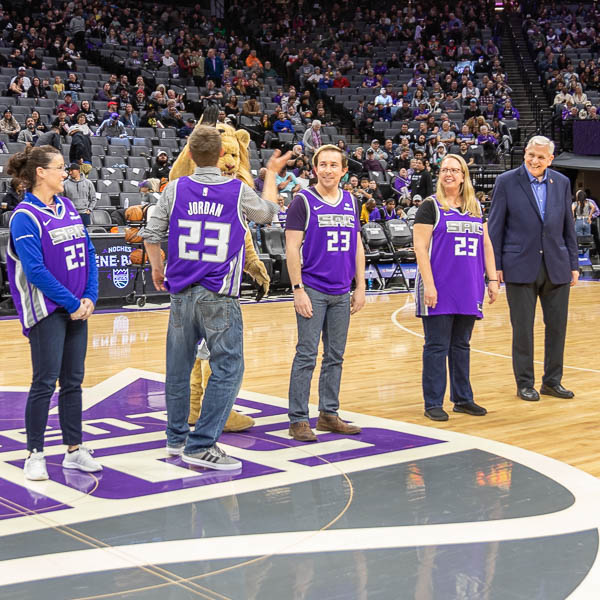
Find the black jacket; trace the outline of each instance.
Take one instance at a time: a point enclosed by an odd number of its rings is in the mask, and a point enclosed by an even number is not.
[[[77,162],[81,159],[88,164],[92,162],[92,147],[90,136],[87,136],[81,132],[77,132],[73,134],[69,154],[69,161],[72,163]]]

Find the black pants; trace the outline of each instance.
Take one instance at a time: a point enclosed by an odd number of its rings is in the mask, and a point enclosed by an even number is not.
[[[563,360],[567,321],[570,284],[553,284],[549,278],[543,261],[535,282],[527,284],[506,283],[506,289],[513,334],[512,350],[514,374],[518,388],[534,386],[534,366],[533,361],[534,343],[533,330],[537,298],[539,297],[542,308],[545,327],[545,346],[543,383],[552,386],[560,384],[563,372]]]
[[[59,417],[64,445],[79,445],[82,440],[82,391],[81,386],[84,376],[84,364],[87,346],[87,321],[71,320],[70,316],[64,309],[58,309],[32,327],[29,336],[33,373],[33,379],[27,401],[25,418],[28,450],[43,451],[45,434],[51,398],[54,393],[57,379],[60,386],[58,399]]]

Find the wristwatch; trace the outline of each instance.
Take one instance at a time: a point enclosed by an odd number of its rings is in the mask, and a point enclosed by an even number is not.
[[[294,291],[300,289],[304,289],[304,285],[302,283],[298,283],[293,285],[293,289]]]

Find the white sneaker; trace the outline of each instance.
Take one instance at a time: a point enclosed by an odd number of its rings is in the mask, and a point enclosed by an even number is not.
[[[26,459],[24,467],[24,472],[26,479],[36,481],[48,480],[49,478],[47,471],[45,458],[43,452],[39,452],[34,449],[30,456]]]
[[[94,452],[82,445],[80,445],[78,450],[70,453],[66,453],[62,463],[63,468],[80,470],[86,472],[97,472],[103,469],[102,465],[93,459],[90,455]]]

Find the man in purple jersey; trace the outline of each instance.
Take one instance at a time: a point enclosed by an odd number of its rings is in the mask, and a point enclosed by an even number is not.
[[[178,178],[167,185],[143,234],[147,251],[152,267],[152,276],[155,288],[171,292],[171,309],[167,337],[166,398],[168,420],[167,427],[167,452],[189,464],[220,470],[232,470],[241,468],[241,461],[225,454],[216,444],[232,408],[241,384],[244,369],[242,318],[238,298],[244,262],[244,240],[247,220],[269,224],[278,210],[275,176],[286,163],[291,153],[281,156],[277,150],[268,163],[262,199],[247,185],[239,180],[222,176],[217,164],[222,152],[220,132],[213,127],[198,126],[187,140],[194,164],[198,165],[192,176]],[[200,416],[193,431],[188,427],[190,376],[196,357],[197,346],[200,339],[205,339],[210,355],[211,374],[206,388]],[[168,263],[165,271],[160,252],[160,241],[168,234]]]
[[[347,157],[337,146],[327,145],[319,147],[313,158],[313,165],[318,181],[316,185],[299,193],[291,203],[287,213],[286,230],[287,265],[293,288],[298,330],[298,341],[290,378],[289,395],[290,436],[299,441],[309,442],[318,440],[310,427],[308,409],[311,381],[316,362],[319,342],[323,337],[324,352],[319,382],[319,417],[316,430],[355,435],[361,432],[360,428],[342,421],[338,416],[341,373],[350,316],[363,308],[365,302],[364,251],[360,236],[360,222],[355,200],[350,193],[339,188],[340,180],[347,171]],[[356,283],[355,293],[350,295],[352,278]]]

